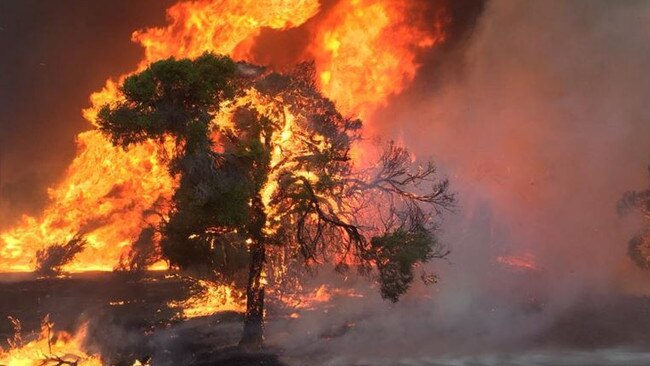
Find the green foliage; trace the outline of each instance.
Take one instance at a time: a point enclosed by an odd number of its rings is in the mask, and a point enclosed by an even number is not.
[[[431,233],[422,226],[419,226],[408,230],[400,228],[371,239],[369,250],[365,255],[375,263],[379,271],[380,284],[382,297],[395,302],[408,290],[414,278],[413,270],[416,263],[425,263],[433,257],[433,248],[436,244],[436,240]]]
[[[205,54],[195,60],[176,60],[172,58],[151,64],[144,72],[127,77],[121,88],[125,100],[112,105],[103,106],[98,115],[99,129],[110,136],[114,144],[125,146],[152,138],[161,138],[167,135],[174,136],[182,142],[189,151],[208,145],[208,126],[213,116],[218,110],[221,101],[232,97],[233,91],[231,81],[236,70],[236,64],[228,57]]]
[[[173,197],[173,207],[168,221],[161,225],[162,238],[161,245],[162,253],[173,265],[185,268],[195,266],[213,268],[218,261],[214,243],[218,236],[210,230],[215,227],[237,227],[246,220],[251,189],[247,184],[245,167],[239,165],[231,159],[217,158],[213,151],[213,142],[210,138],[210,123],[218,111],[220,103],[234,96],[232,83],[237,67],[229,57],[205,54],[194,60],[176,60],[172,58],[154,63],[141,73],[129,76],[120,88],[125,100],[114,104],[102,106],[98,116],[99,129],[109,135],[113,143],[124,147],[150,139],[161,140],[168,135],[176,139],[177,152],[170,162],[170,173],[180,175],[180,184]]]
[[[197,267],[213,268],[220,260],[219,256],[223,254],[223,250],[219,250],[222,244],[220,234],[225,231],[232,231],[240,227],[248,220],[249,210],[248,203],[253,192],[246,167],[241,165],[237,160],[227,156],[215,156],[210,153],[194,154],[181,158],[183,168],[179,187],[173,197],[174,206],[170,214],[170,219],[161,226],[163,237],[161,244],[163,255],[174,265],[182,268]],[[247,249],[242,243],[241,250]],[[240,238],[241,244],[246,238]]]

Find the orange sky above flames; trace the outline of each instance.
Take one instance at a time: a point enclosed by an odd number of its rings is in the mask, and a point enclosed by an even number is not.
[[[252,51],[258,37],[264,29],[286,30],[304,25],[311,19],[318,18],[310,27],[308,45],[298,61],[314,59],[322,92],[335,101],[343,113],[364,118],[367,126],[372,126],[372,112],[387,104],[390,97],[399,94],[408,87],[418,71],[418,55],[444,41],[445,14],[441,14],[436,20],[416,19],[423,13],[409,0],[342,0],[322,15],[319,0],[275,0],[257,1],[213,0],[206,1],[181,2],[168,9],[168,25],[161,28],[150,28],[134,32],[132,40],[142,45],[145,56],[133,72],[141,71],[148,63],[169,57],[195,57],[206,51],[230,55],[236,59],[255,62]],[[63,180],[47,192],[51,201],[39,217],[24,216],[18,225],[0,234],[0,272],[32,271],[36,251],[51,244],[66,241],[79,230],[87,234],[89,247],[66,269],[70,271],[113,270],[143,226],[157,219],[149,212],[171,196],[175,183],[158,157],[162,148],[153,143],[136,146],[126,151],[114,147],[96,131],[87,131],[77,137],[78,151]],[[129,73],[108,81],[104,89],[91,95],[91,107],[83,111],[84,115],[92,124],[99,106],[118,99],[116,84]],[[366,128],[366,136],[373,133]]]

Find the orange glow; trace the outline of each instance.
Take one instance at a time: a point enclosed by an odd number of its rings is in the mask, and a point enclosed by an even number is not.
[[[169,199],[175,183],[168,174],[167,169],[158,157],[161,148],[154,144],[136,146],[126,151],[115,147],[95,130],[78,135],[78,154],[68,169],[66,177],[59,185],[48,192],[51,202],[40,219],[26,216],[18,226],[0,235],[4,245],[0,246],[0,270],[5,271],[27,271],[33,268],[35,253],[40,248],[56,243],[68,241],[77,231],[87,233],[88,245],[84,252],[80,253],[74,262],[64,268],[68,271],[111,270],[118,263],[120,257],[145,224],[158,218],[145,214],[159,200]]]
[[[67,271],[112,270],[145,225],[158,222],[159,217],[150,213],[153,209],[164,216],[166,203],[172,195],[176,184],[164,165],[165,148],[153,142],[143,143],[126,151],[114,147],[97,131],[88,131],[77,136],[78,153],[61,182],[49,190],[50,203],[39,217],[26,216],[16,226],[0,234],[0,272],[33,270],[36,251],[55,243],[64,242],[77,232],[86,234],[89,245],[73,262],[63,268]],[[337,103],[343,113],[367,117],[387,103],[388,98],[403,91],[414,78],[419,66],[417,60],[418,53],[444,40],[444,18],[424,28],[408,14],[419,14],[408,1],[384,0],[341,0],[316,26],[306,57],[314,59],[322,92]],[[320,12],[319,0],[201,0],[180,2],[168,9],[168,26],[134,31],[132,40],[144,46],[145,56],[133,72],[142,71],[149,63],[170,57],[193,58],[207,51],[230,55],[236,59],[247,60],[257,37],[263,28],[282,30],[300,26]],[[94,124],[100,106],[120,100],[118,85],[128,74],[107,81],[104,89],[90,95],[91,107],[83,111],[84,117]],[[287,146],[296,143],[292,118],[287,118],[282,132],[272,137],[279,149],[272,157],[276,163]],[[272,174],[263,192],[267,212],[274,216],[269,203],[277,184]],[[354,149],[355,159],[363,159],[360,150]],[[270,222],[265,230],[274,230],[274,223]],[[164,269],[164,263],[157,263],[155,269]]]
[[[419,65],[416,59],[419,51],[430,48],[444,40],[443,28],[446,19],[441,16],[430,30],[418,26],[412,15],[419,10],[407,1],[383,0],[349,0],[339,2],[328,18],[319,25],[316,37],[311,46],[311,52],[315,58],[321,88],[324,94],[335,101],[342,113],[355,115],[367,120],[376,109],[385,105],[389,97],[401,93],[415,77]]]
[[[198,1],[180,2],[167,10],[169,25],[163,28],[155,28],[134,32],[133,40],[142,44],[145,49],[144,67],[147,63],[171,57],[180,57],[195,58],[208,50],[218,54],[230,54],[236,59],[244,58],[249,49],[251,42],[260,32],[262,28],[285,29],[300,25],[319,12],[319,0],[240,0],[236,1],[220,0]]]
[[[535,259],[533,255],[529,253],[525,253],[521,255],[516,255],[500,256],[496,258],[497,262],[504,266],[508,268],[522,270],[538,270],[539,268],[536,263]]]
[[[311,292],[305,293],[300,291],[280,297],[284,305],[295,310],[311,310],[328,303],[332,300],[332,298],[337,296],[361,298],[365,295],[356,292],[352,289],[338,288],[333,288],[326,285],[322,285]],[[295,312],[288,315],[292,318],[299,318],[299,313]]]
[[[244,295],[236,290],[231,286],[218,284],[210,281],[201,280],[197,283],[200,287],[196,293],[186,300],[168,303],[170,307],[182,309],[182,317],[186,319],[212,315],[218,312],[228,311],[245,312],[245,306]]]
[[[88,354],[83,348],[83,343],[86,337],[87,327],[83,326],[73,335],[63,332],[51,332],[53,325],[46,318],[42,325],[41,332],[37,339],[26,343],[15,344],[7,351],[0,349],[0,365],[17,366],[40,366],[61,364],[55,358],[80,366],[102,366],[102,362],[98,356]],[[47,362],[48,358],[52,360]]]

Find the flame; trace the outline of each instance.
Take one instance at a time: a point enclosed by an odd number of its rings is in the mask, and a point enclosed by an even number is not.
[[[77,232],[87,232],[88,246],[77,258],[75,262],[65,267],[66,271],[111,270],[119,261],[120,256],[147,221],[156,220],[145,213],[159,200],[168,199],[175,185],[174,180],[167,174],[167,169],[159,157],[160,149],[156,144],[138,145],[126,151],[115,147],[96,131],[87,131],[78,136],[78,154],[68,169],[66,178],[55,188],[49,190],[50,203],[40,219],[25,216],[17,227],[0,235],[4,246],[0,246],[0,270],[5,271],[23,271],[32,269],[34,254],[40,248],[54,243],[67,241]]]
[[[218,312],[228,311],[245,312],[245,306],[244,295],[235,290],[233,286],[225,285],[203,280],[199,280],[197,284],[199,286],[199,290],[186,300],[180,301],[173,301],[169,303],[170,307],[182,309],[182,317],[187,319],[212,315]]]
[[[497,262],[504,266],[508,268],[519,270],[538,270],[539,268],[537,264],[534,256],[530,253],[525,253],[520,255],[509,255],[499,256],[496,258]]]
[[[318,13],[320,5],[318,0],[240,0],[236,1],[220,0],[206,1],[181,2],[169,8],[167,12],[170,24],[164,28],[153,28],[142,31],[138,31],[133,34],[133,40],[142,44],[145,49],[144,67],[147,63],[171,57],[181,57],[194,58],[199,56],[207,50],[219,54],[230,54],[236,59],[245,58],[255,37],[260,33],[262,28],[283,29],[299,26]]]
[[[343,113],[368,118],[392,96],[399,94],[412,82],[418,69],[418,54],[444,40],[444,15],[427,27],[424,19],[417,19],[418,9],[412,2],[403,0],[341,0],[330,12],[319,18],[320,6],[318,0],[201,0],[180,2],[167,10],[168,23],[166,27],[144,29],[133,33],[132,40],[143,45],[145,56],[133,72],[142,71],[149,63],[170,57],[193,58],[207,51],[230,55],[236,59],[253,60],[252,50],[257,37],[264,28],[283,30],[299,26],[311,19],[318,20],[310,43],[304,57],[315,60],[320,86],[324,94],[335,101]],[[89,247],[63,269],[69,271],[112,270],[144,226],[160,219],[149,213],[154,208],[165,214],[164,207],[156,207],[172,197],[176,184],[165,167],[166,147],[150,141],[126,150],[113,147],[97,130],[82,133],[77,137],[78,153],[61,182],[49,190],[50,203],[39,217],[26,216],[13,228],[0,234],[0,272],[33,270],[36,251],[55,243],[64,242],[79,231],[87,235]],[[94,124],[99,109],[102,105],[120,100],[119,85],[129,73],[114,79],[108,79],[103,90],[90,95],[91,107],[83,111],[84,117]],[[294,142],[296,133],[291,114],[285,110],[286,120],[281,132],[272,137],[278,150],[274,150],[272,166]],[[273,218],[270,198],[277,187],[277,177],[272,174],[263,192],[265,206]],[[353,156],[360,160],[362,154],[357,149]],[[272,220],[266,230],[275,229]],[[158,263],[156,269],[164,269],[164,264]],[[315,179],[305,173],[305,179]]]
[[[271,136],[260,136],[263,144],[268,137],[272,147],[269,168],[270,172],[264,185],[261,190],[262,201],[268,218],[264,230],[268,234],[274,233],[277,229],[280,214],[277,207],[271,203],[273,196],[278,191],[280,174],[284,171],[292,171],[293,176],[305,178],[312,183],[316,183],[318,178],[314,173],[304,170],[300,170],[300,162],[296,157],[304,156],[310,153],[309,147],[315,147],[320,150],[328,148],[326,140],[322,135],[312,132],[305,132],[300,128],[305,117],[294,115],[288,107],[282,105],[280,101],[271,99],[263,96],[254,89],[249,89],[240,97],[233,102],[222,105],[219,113],[213,122],[216,128],[226,131],[233,127],[232,121],[234,112],[240,107],[247,106],[254,108],[261,115],[269,119],[277,127],[273,129]]]
[[[357,292],[351,288],[334,288],[324,284],[323,284],[310,292],[302,291],[298,291],[279,297],[284,305],[289,308],[297,311],[288,315],[292,318],[298,318],[300,315],[299,310],[313,310],[324,304],[329,304],[325,307],[335,306],[329,302],[335,297],[360,298],[364,298],[363,294]]]
[[[442,29],[446,20],[441,14],[435,22],[433,30],[413,24],[419,22],[411,16],[419,10],[411,2],[390,0],[352,0],[340,2],[319,27],[315,40],[311,47],[311,51],[315,58],[322,92],[337,103],[337,107],[345,114],[357,115],[366,120],[377,108],[385,106],[390,96],[401,93],[414,78],[419,66],[417,59],[418,52],[432,47],[445,39]]]
[[[34,366],[63,365],[62,361],[80,366],[103,366],[99,356],[88,354],[82,346],[87,334],[87,326],[83,325],[74,335],[69,334],[65,332],[52,332],[53,324],[46,318],[43,322],[39,336],[35,340],[22,344],[20,342],[13,344],[11,348],[7,350],[0,349],[0,365],[17,366]]]

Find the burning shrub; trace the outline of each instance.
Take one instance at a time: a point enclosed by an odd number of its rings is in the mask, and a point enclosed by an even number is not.
[[[60,274],[62,271],[62,267],[71,262],[77,254],[83,251],[87,245],[87,241],[83,235],[77,232],[67,243],[57,243],[43,249],[38,250],[36,254],[36,267],[35,272],[40,275],[50,276]]]
[[[218,312],[228,311],[241,312],[245,311],[245,303],[244,294],[231,285],[226,285],[204,280],[199,280],[194,283],[190,297],[181,301],[173,301],[168,304],[170,307],[181,309],[181,318],[192,318],[212,315]]]
[[[3,350],[0,346],[0,365],[12,366],[17,365],[60,366],[101,366],[102,364],[100,357],[85,350],[83,346],[87,333],[87,324],[82,325],[80,329],[74,334],[69,334],[65,332],[55,332],[53,328],[54,324],[49,320],[49,316],[46,316],[41,323],[41,331],[38,337],[28,342],[24,342],[20,335],[20,325],[17,320],[10,318],[14,326],[16,333],[9,349]]]

